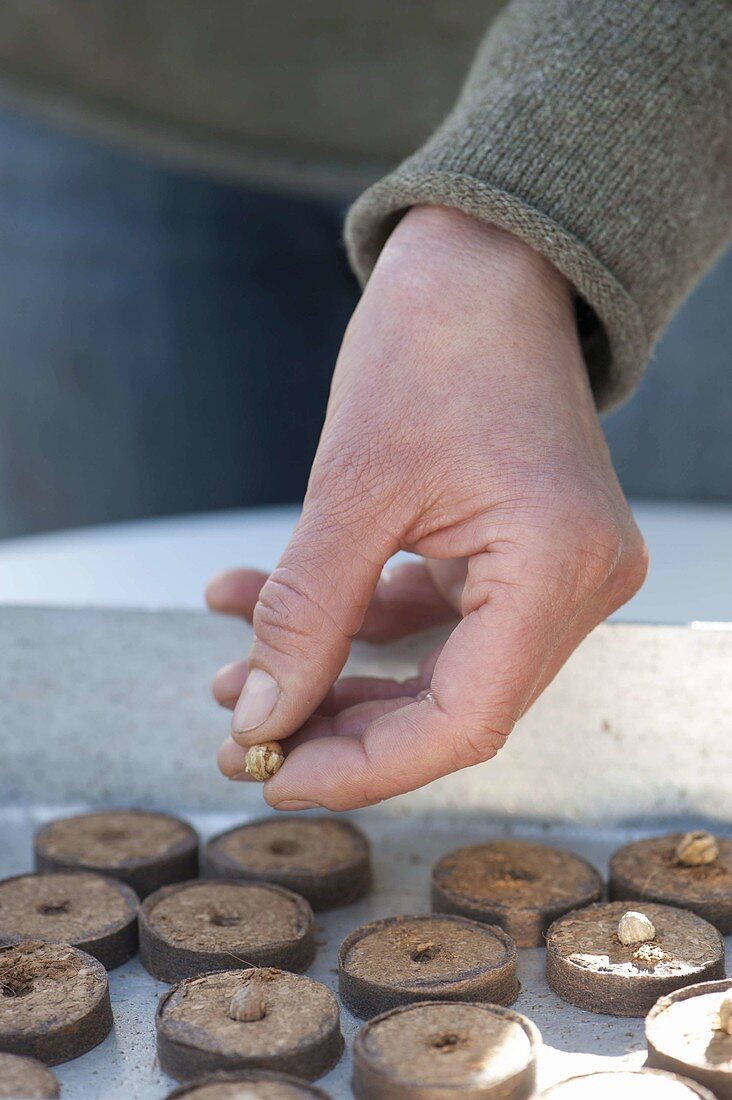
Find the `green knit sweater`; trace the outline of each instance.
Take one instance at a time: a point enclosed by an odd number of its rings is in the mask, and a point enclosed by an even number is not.
[[[553,261],[576,287],[585,353],[599,406],[608,408],[634,389],[655,341],[673,311],[729,240],[732,233],[732,4],[718,0],[513,0],[488,33],[454,110],[426,144],[356,201],[347,218],[346,239],[351,262],[360,279],[365,282],[390,231],[410,205],[421,203],[451,206],[512,232]]]
[[[577,287],[580,328],[598,403],[605,408],[630,393],[666,320],[730,238],[732,219],[732,0],[514,0],[505,7],[502,0],[236,0],[133,0],[119,5],[90,0],[4,0],[0,7],[0,97],[52,117],[211,170],[258,181],[351,194],[421,143],[448,107],[483,31],[496,14],[455,107],[431,139],[360,198],[347,218],[346,237],[353,268],[365,281],[393,225],[413,203],[447,204],[508,229],[550,258]]]

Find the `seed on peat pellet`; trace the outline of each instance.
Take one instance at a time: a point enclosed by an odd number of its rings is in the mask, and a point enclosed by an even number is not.
[[[249,983],[238,988],[232,996],[228,1014],[231,1019],[241,1022],[252,1022],[260,1020],[266,1015],[266,1005],[260,992]]]
[[[275,741],[271,741],[251,746],[247,751],[245,761],[245,769],[255,780],[263,782],[275,775],[282,765],[285,758],[281,744]]]
[[[699,866],[711,864],[716,861],[719,855],[719,848],[715,837],[707,831],[694,831],[686,834],[677,845],[675,855],[677,862],[687,866]]]
[[[631,946],[649,942],[655,939],[656,930],[653,924],[645,914],[634,911],[627,911],[620,919],[618,926],[618,937],[623,946]]]
[[[651,942],[646,942],[639,945],[633,953],[633,961],[637,966],[642,967],[653,968],[663,962],[667,959],[667,955],[659,945]]]
[[[720,1005],[719,1012],[719,1030],[725,1032],[732,1037],[732,992],[725,996]]]

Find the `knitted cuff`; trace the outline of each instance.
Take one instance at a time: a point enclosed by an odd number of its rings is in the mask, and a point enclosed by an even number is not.
[[[576,288],[581,338],[598,406],[604,410],[626,397],[637,384],[653,344],[674,309],[728,241],[732,228],[732,6],[725,0],[634,0],[514,0],[486,38],[454,111],[425,146],[368,191],[353,205],[346,222],[346,242],[353,270],[365,282],[389,234],[410,205],[427,204],[454,207],[515,234],[554,263]]]

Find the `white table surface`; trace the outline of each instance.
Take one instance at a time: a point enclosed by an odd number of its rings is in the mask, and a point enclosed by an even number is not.
[[[265,569],[273,567],[298,516],[295,506],[213,513],[124,523],[0,542],[0,603],[158,608],[165,607],[193,608],[202,606],[202,590],[211,575],[230,566],[247,564]],[[643,590],[613,617],[619,620],[654,622],[732,621],[732,506],[658,502],[635,502],[634,510],[651,552],[650,576]]]

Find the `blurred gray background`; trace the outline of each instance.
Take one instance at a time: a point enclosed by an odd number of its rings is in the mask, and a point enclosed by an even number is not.
[[[352,194],[337,200],[314,199],[226,184],[162,167],[59,131],[47,124],[4,110],[0,124],[0,537],[131,518],[300,500],[320,428],[331,373],[343,329],[359,295],[340,242],[341,219]],[[682,307],[660,343],[637,396],[605,421],[609,440],[625,491],[633,497],[719,501],[732,499],[732,254],[727,254]]]

